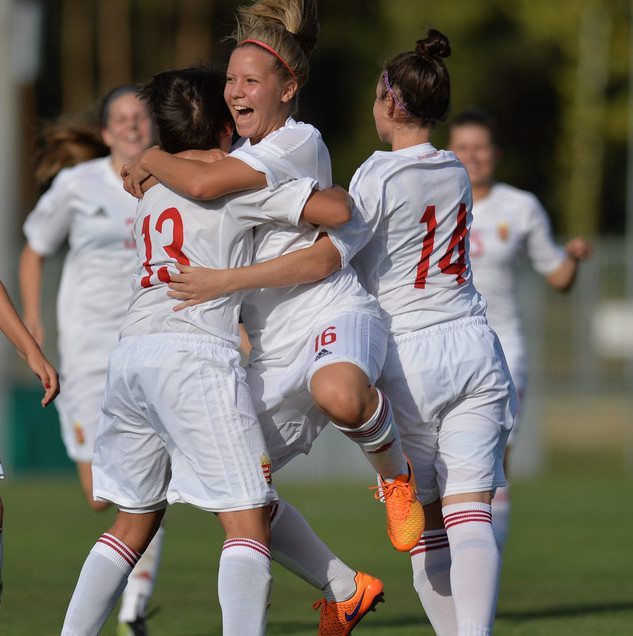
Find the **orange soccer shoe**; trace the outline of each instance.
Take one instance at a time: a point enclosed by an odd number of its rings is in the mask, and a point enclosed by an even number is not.
[[[318,636],[346,636],[351,633],[353,629],[369,611],[375,611],[375,607],[379,602],[383,602],[383,584],[380,580],[362,572],[357,572],[355,577],[356,587],[356,592],[350,599],[339,602],[334,601],[330,602],[324,598],[313,604],[313,609],[321,609],[318,631]]]
[[[378,474],[378,485],[375,498],[385,503],[387,519],[387,533],[395,549],[401,552],[408,552],[416,545],[424,529],[424,512],[421,504],[417,498],[417,490],[411,465],[407,458],[408,475],[399,475],[392,481],[386,482]]]

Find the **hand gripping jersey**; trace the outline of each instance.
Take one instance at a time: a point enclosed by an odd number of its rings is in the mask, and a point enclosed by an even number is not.
[[[379,316],[377,304],[360,285],[352,268],[347,266],[323,281],[286,288],[250,290],[244,298],[242,317],[253,347],[250,361],[284,367],[300,355],[311,328],[333,316],[349,311],[360,311]],[[254,146],[247,141],[230,155],[266,175],[268,187],[271,191],[291,179],[310,177],[316,179],[321,189],[332,186],[329,154],[319,132],[313,127],[289,118],[283,127],[273,132]],[[254,261],[261,262],[312,245],[319,235],[319,229],[306,223],[293,228],[285,222],[278,221],[256,228]]]
[[[169,273],[177,273],[175,263],[221,269],[238,267],[251,264],[252,244],[251,228],[271,220],[282,221],[288,224],[298,224],[304,205],[316,185],[313,179],[301,179],[284,185],[273,192],[261,190],[232,195],[208,202],[193,201],[179,195],[160,184],[152,186],[139,203],[134,226],[137,245],[137,268],[133,282],[133,298],[121,330],[121,337],[166,332],[209,334],[239,345],[238,321],[242,292],[232,294],[177,312],[172,309],[177,302],[167,296],[165,288],[170,279]]]
[[[47,192],[42,196],[24,224],[24,231],[29,245],[38,255],[49,256],[56,252],[68,236],[69,250],[65,260],[57,300],[57,314],[62,377],[85,371],[106,370],[107,355],[116,345],[120,326],[131,296],[130,281],[135,262],[134,240],[132,232],[136,199],[127,194],[108,157],[86,162],[60,172]]]
[[[495,184],[486,198],[474,204],[470,252],[475,285],[488,302],[487,318],[500,339],[517,382],[514,367],[518,364],[512,352],[518,348],[517,356],[524,358],[524,348],[516,293],[517,287],[516,274],[520,256],[525,252],[533,267],[539,274],[546,276],[558,268],[565,258],[564,251],[557,246],[552,237],[550,224],[545,211],[534,195],[505,184]]]
[[[352,221],[345,226],[333,230],[329,233],[345,260],[354,255],[353,265],[366,289],[378,299],[386,322],[393,334],[407,333],[456,319],[485,314],[485,303],[473,285],[468,254],[468,232],[470,227],[472,202],[470,185],[466,171],[452,153],[435,149],[428,143],[392,152],[376,152],[358,169],[351,182],[350,191],[356,206]]]

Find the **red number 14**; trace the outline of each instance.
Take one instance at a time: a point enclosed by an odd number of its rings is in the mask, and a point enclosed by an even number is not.
[[[460,203],[457,219],[457,224],[445,253],[439,261],[438,265],[442,273],[456,276],[456,281],[459,285],[465,281],[464,274],[467,270],[465,254],[468,229],[466,224],[467,218],[467,211],[466,204]],[[425,289],[429,268],[430,257],[433,251],[437,224],[435,205],[428,205],[425,210],[419,223],[425,223],[428,228],[423,239],[421,257],[417,267],[417,273],[414,288]],[[452,261],[456,248],[457,250],[457,259]]]

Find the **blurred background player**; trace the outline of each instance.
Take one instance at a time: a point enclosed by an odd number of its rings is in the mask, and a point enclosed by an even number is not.
[[[110,357],[103,414],[98,430],[93,463],[95,498],[114,502],[120,507],[114,526],[100,538],[86,561],[66,616],[63,633],[69,635],[97,633],[107,616],[134,561],[145,548],[157,528],[167,503],[185,502],[217,514],[227,534],[219,564],[218,587],[225,635],[264,634],[270,585],[269,504],[276,497],[271,485],[270,462],[240,364],[238,322],[242,293],[175,314],[166,287],[176,262],[225,267],[251,262],[252,254],[252,226],[276,219],[299,225],[300,220],[320,224],[350,213],[347,193],[314,192],[315,179],[293,180],[272,191],[261,189],[199,204],[153,181],[138,207],[134,228],[138,253],[132,302],[122,325],[120,344]],[[194,68],[157,74],[142,90],[155,115],[161,146],[170,152],[217,147],[229,150],[233,129],[231,115],[222,98],[225,76],[222,71]],[[323,201],[314,214],[312,201]],[[120,554],[130,557],[121,562]]]
[[[57,298],[58,344],[63,395],[56,403],[60,419],[62,436],[68,455],[76,464],[85,498],[93,510],[106,510],[110,505],[93,499],[91,465],[96,429],[102,405],[108,355],[117,344],[120,325],[130,299],[130,284],[135,258],[132,224],[137,201],[123,189],[119,172],[122,164],[152,143],[152,124],[145,106],[136,95],[135,86],[123,86],[113,90],[103,99],[100,114],[100,137],[86,128],[63,121],[44,129],[36,173],[41,185],[50,185],[26,220],[24,230],[27,240],[20,261],[20,284],[25,323],[39,344],[45,339],[40,303],[43,261],[59,250],[67,238],[69,243]],[[121,636],[143,630],[147,602],[154,584],[162,539],[162,530],[132,577],[123,599],[119,618]]]
[[[519,315],[517,273],[522,254],[526,255],[533,269],[541,275],[551,287],[561,292],[569,290],[574,283],[579,263],[591,256],[591,244],[582,238],[570,239],[562,249],[554,242],[547,214],[538,200],[533,194],[503,183],[497,183],[493,177],[500,154],[496,122],[487,114],[477,109],[467,109],[456,116],[450,124],[450,148],[465,166],[471,182],[473,193],[473,223],[471,231],[470,253],[475,285],[487,301],[487,319],[499,337],[520,401],[524,398],[527,384],[527,353]],[[493,500],[493,527],[497,544],[502,553],[507,538],[510,510],[509,490],[507,486],[498,489]],[[508,478],[510,449],[517,432],[516,428],[512,431],[505,453],[505,471]]]
[[[42,406],[46,407],[59,394],[59,385],[57,373],[44,356],[39,346],[20,319],[3,284],[0,281],[0,329],[23,357],[31,370],[40,380],[45,390],[45,394],[41,401]],[[4,506],[0,498],[0,600],[1,602],[3,588],[2,577],[3,551],[3,520]],[[0,479],[4,478],[2,463],[0,461]]]
[[[267,442],[277,469],[299,452],[307,452],[317,434],[330,421],[360,447],[383,481],[388,533],[393,544],[399,551],[408,551],[416,542],[423,525],[422,510],[414,495],[415,485],[395,425],[388,398],[374,386],[384,359],[386,334],[376,302],[362,289],[351,267],[346,267],[324,282],[282,289],[255,289],[245,296],[241,315],[253,347],[247,372],[253,400],[265,431],[272,433]],[[289,180],[304,177],[317,178],[320,189],[332,186],[329,153],[316,128],[294,120],[291,115],[296,111],[299,89],[307,80],[310,58],[319,30],[314,0],[264,0],[240,9],[237,28],[233,36],[237,43],[229,62],[225,95],[242,142],[229,156],[210,163],[175,157],[153,148],[123,169],[127,190],[141,196],[141,183],[150,174],[179,192],[198,199],[211,199],[228,193],[255,188],[274,189]],[[255,230],[255,261],[268,260],[313,244],[320,234],[313,226],[292,227],[282,223],[270,223]],[[337,596],[345,599],[357,589],[352,575],[346,590]],[[278,527],[285,513],[280,506]],[[294,284],[306,281],[300,277]]]

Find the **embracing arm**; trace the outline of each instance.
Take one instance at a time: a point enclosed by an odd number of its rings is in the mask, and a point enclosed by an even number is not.
[[[266,176],[239,160],[229,157],[224,157],[222,151],[214,151],[207,157],[212,161],[174,156],[155,146],[143,152],[131,162],[124,165],[121,171],[125,189],[137,198],[142,198],[143,192],[142,184],[148,176],[152,175],[165,185],[190,198],[202,200],[211,200],[230,193],[246,190],[267,187]]]
[[[591,243],[581,238],[576,238],[569,241],[565,246],[566,258],[558,268],[547,276],[546,279],[550,286],[561,292],[567,292],[573,285],[577,272],[579,262],[586,260],[591,257],[592,249]]]
[[[170,291],[168,295],[183,302],[173,309],[178,310],[216,298],[239,290],[284,287],[315,282],[325,278],[341,267],[340,253],[326,234],[322,234],[313,245],[258,264],[233,269],[217,270],[207,268],[176,265],[181,273],[171,276]]]
[[[45,335],[41,315],[40,301],[41,295],[42,274],[44,257],[39,254],[26,244],[21,254],[19,266],[19,279],[24,318],[24,323],[39,346],[43,344]]]
[[[59,391],[58,377],[55,370],[46,359],[25,325],[20,319],[3,285],[0,282],[0,329],[26,360],[29,367],[40,379],[45,389],[45,395],[41,402],[44,407],[55,398]]]

